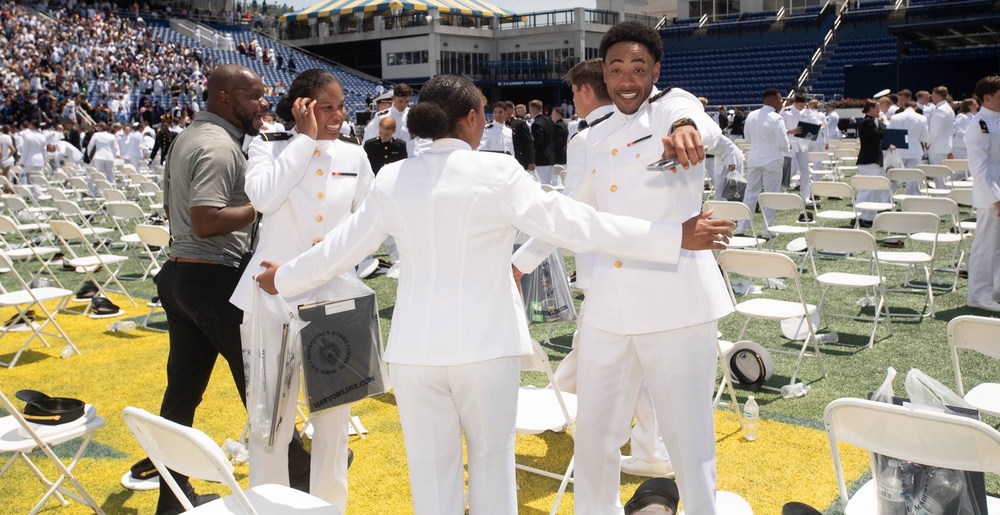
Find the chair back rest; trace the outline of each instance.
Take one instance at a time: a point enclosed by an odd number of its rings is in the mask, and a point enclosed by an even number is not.
[[[971,188],[954,188],[948,191],[948,198],[952,199],[960,206],[971,207],[973,204],[973,193]]]
[[[890,181],[903,182],[914,182],[914,181],[923,183],[926,179],[926,175],[921,169],[907,168],[893,168],[886,171],[886,176]]]
[[[953,199],[942,197],[908,197],[901,200],[900,205],[900,210],[904,212],[923,212],[932,213],[941,217],[951,217],[953,221],[957,221],[959,210],[958,204]]]
[[[59,239],[65,242],[76,239],[83,240],[89,247],[89,243],[86,238],[81,229],[75,222],[64,220],[53,220],[55,219],[49,221],[50,227]]]
[[[9,210],[14,212],[18,212],[29,209],[29,207],[22,197],[15,194],[5,194],[0,197]]]
[[[747,220],[753,218],[748,208],[743,202],[722,201],[711,200],[704,202],[702,211],[706,212],[709,210],[713,210],[712,219],[721,219],[735,221]]]
[[[850,185],[856,190],[892,190],[891,183],[886,177],[878,176],[856,175],[850,178]]]
[[[954,172],[961,172],[969,170],[969,164],[968,159],[946,159],[942,161],[941,165],[949,168]]]
[[[127,201],[110,201],[105,203],[105,207],[107,208],[109,213],[113,218],[125,220],[134,219],[144,219],[145,215],[140,207],[135,202]]]
[[[947,327],[949,345],[954,348],[962,348],[974,350],[990,357],[1000,359],[1000,319],[968,315],[952,318]]]
[[[106,201],[111,202],[127,202],[128,200],[124,193],[121,191],[113,188],[107,187],[101,187],[100,189],[105,198]]]
[[[857,229],[812,227],[805,234],[807,245],[812,251],[845,252],[851,253],[858,252],[869,252],[874,255],[876,248],[876,239],[866,231]]]
[[[53,204],[59,212],[61,214],[65,216],[80,217],[84,216],[80,207],[76,203],[69,200],[54,199]]]
[[[19,196],[23,199],[33,199],[33,193],[31,189],[22,184],[11,184],[11,188],[15,195]]]
[[[854,196],[854,190],[848,183],[835,181],[817,181],[811,183],[810,189],[812,197],[837,197],[853,200]]]
[[[768,208],[778,210],[804,210],[804,202],[799,195],[791,193],[781,193],[765,192],[760,194],[758,201],[762,208]]]
[[[815,162],[828,160],[830,158],[830,154],[826,152],[808,152],[807,156],[809,162]]]
[[[0,234],[21,234],[17,227],[17,223],[10,217],[6,215],[0,215]]]
[[[921,232],[932,233],[937,233],[940,222],[939,217],[935,214],[924,212],[883,212],[877,214],[873,222],[873,231],[908,235]]]
[[[732,273],[753,278],[785,278],[798,276],[796,264],[786,255],[773,252],[735,249],[729,249],[719,252],[719,263],[725,273]]]
[[[845,143],[841,143],[839,148],[834,151],[835,157],[840,158],[857,158],[857,149],[854,148],[848,145],[847,144],[845,149]]]
[[[170,242],[170,235],[168,229],[163,226],[140,224],[136,226],[136,234],[143,243],[150,246],[167,247]]]
[[[931,466],[958,470],[1000,473],[1000,432],[980,421],[952,414],[917,409],[861,399],[842,398],[832,401],[825,410],[824,419],[832,450],[840,442],[846,442],[876,453]]]
[[[13,262],[7,254],[3,252],[0,252],[0,264],[10,270],[9,273],[15,277],[17,282],[21,289],[28,292],[29,295],[37,301],[37,299],[29,286],[27,281],[25,281],[23,277],[17,270]]]
[[[233,476],[234,468],[218,445],[210,438],[199,430],[181,425],[152,414],[140,408],[126,407],[123,411],[123,417],[127,426],[154,463],[159,463],[181,474],[201,479],[226,483],[237,497],[247,513],[256,513]]]
[[[46,190],[47,194],[51,196],[55,200],[68,200],[68,198],[65,194],[63,190],[55,187],[47,187]]]
[[[936,165],[922,164],[917,167],[924,172],[928,178],[942,177],[946,178],[950,178],[953,172],[949,167],[941,165]]]

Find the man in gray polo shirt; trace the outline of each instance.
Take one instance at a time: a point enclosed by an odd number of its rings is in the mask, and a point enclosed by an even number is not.
[[[269,108],[262,79],[249,69],[235,65],[223,65],[212,71],[208,81],[208,108],[198,114],[192,125],[177,137],[169,151],[164,182],[165,200],[172,240],[170,257],[157,277],[158,295],[167,316],[170,349],[167,365],[167,385],[159,413],[165,418],[190,427],[220,353],[227,361],[242,400],[246,404],[245,381],[239,328],[243,312],[228,302],[241,274],[239,267],[242,254],[250,249],[251,226],[257,214],[244,191],[244,177],[247,161],[240,148],[244,134],[257,135],[261,126],[260,118]],[[162,480],[157,515],[179,513],[184,510],[165,482]],[[195,506],[219,496],[195,494],[186,477],[173,473]]]

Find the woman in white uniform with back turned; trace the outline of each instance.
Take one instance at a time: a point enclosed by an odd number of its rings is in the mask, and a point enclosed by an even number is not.
[[[295,119],[295,128],[290,132],[263,133],[250,144],[245,186],[246,194],[262,217],[259,242],[251,263],[260,263],[263,259],[283,264],[313,246],[329,231],[345,220],[360,206],[371,190],[374,178],[367,156],[361,147],[338,140],[341,125],[346,116],[343,91],[337,79],[327,71],[312,69],[298,75],[286,95],[278,103],[276,111],[285,120]],[[310,417],[314,430],[310,476],[310,492],[339,508],[341,513],[346,512],[349,406],[341,406]],[[273,448],[253,435],[250,439],[250,486],[272,483],[288,485],[288,445],[293,435],[299,374],[292,375],[291,393]],[[291,306],[332,299],[351,278],[330,276],[325,280],[285,298]],[[244,321],[253,316],[254,275],[261,270],[249,265],[230,301],[244,311]],[[266,337],[268,342],[280,342],[282,328],[278,326]],[[354,276],[354,269],[344,269],[345,276]]]
[[[407,267],[402,269],[385,360],[391,364],[391,376],[404,435],[415,515],[464,515],[462,433],[468,449],[470,515],[517,513],[514,459],[515,420],[520,373],[519,356],[531,353],[530,336],[509,260],[518,229],[576,252],[614,252],[626,257],[657,261],[672,253],[665,242],[681,233],[694,235],[709,249],[720,233],[728,234],[727,222],[703,220],[682,225],[609,215],[554,192],[545,193],[512,156],[476,152],[485,126],[484,96],[468,78],[441,74],[426,83],[406,122],[412,136],[434,139],[432,147],[419,156],[385,166],[377,176],[374,190],[358,211],[306,253],[280,267],[270,262],[258,279],[265,291],[290,296],[302,293],[347,270],[378,247],[387,236],[394,236]]]

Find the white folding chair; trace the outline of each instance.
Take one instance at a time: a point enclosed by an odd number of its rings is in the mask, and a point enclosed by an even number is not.
[[[995,417],[1000,417],[1000,383],[982,383],[974,387],[966,394],[959,364],[958,349],[969,349],[995,359],[1000,359],[1000,319],[966,315],[953,318],[947,326],[948,341],[954,366],[959,395],[963,396],[966,401],[980,411]]]
[[[905,194],[905,184],[909,182],[916,182],[922,187],[926,188],[926,175],[922,170],[913,168],[894,168],[886,171],[886,176],[891,182],[893,186],[897,188],[900,186],[904,186],[904,193],[896,193],[894,188],[892,199],[896,202],[899,202],[906,198],[914,195]]]
[[[149,276],[155,276],[159,271],[162,266],[161,260],[166,259],[166,251],[170,242],[170,235],[167,226],[163,225],[138,224],[135,228],[135,233],[138,237],[150,262],[145,268],[142,280]]]
[[[811,184],[811,195],[815,200],[821,197],[830,198],[838,198],[846,200],[853,206],[854,204],[854,190],[848,183],[833,181],[818,181]],[[821,225],[825,222],[843,223],[850,222],[858,219],[858,213],[853,210],[843,210],[825,209],[821,210],[817,207],[819,203],[814,201],[814,220]]]
[[[879,176],[856,175],[850,178],[849,184],[856,190],[855,199],[862,190],[887,191],[890,199],[892,194],[892,188],[891,181],[885,177]],[[891,211],[895,206],[891,200],[889,202],[867,201],[860,201],[856,202],[854,207],[859,216],[861,211],[869,210],[878,212]]]
[[[33,245],[31,240],[20,230],[21,225],[7,215],[0,215],[0,242],[3,246],[3,252],[13,261],[20,261],[29,262],[33,260],[39,264],[38,270],[33,273],[27,282],[31,283],[36,278],[41,276],[44,271],[59,287],[63,287],[58,278],[48,266],[48,260],[58,253],[59,249],[55,247]],[[17,248],[3,236],[17,236],[18,240]]]
[[[928,180],[936,182],[936,179],[942,179],[946,186],[945,188],[927,187],[924,193],[930,196],[947,196],[950,189],[950,184],[953,172],[949,167],[942,165],[919,164],[918,168],[924,172]]]
[[[971,211],[973,207],[973,194],[971,188],[955,188],[949,191],[948,197],[956,202],[960,208],[966,208]],[[972,233],[974,233],[976,229],[976,223],[974,215],[971,220],[960,220],[959,225],[960,229]]]
[[[76,223],[80,228],[82,234],[89,238],[94,238],[98,243],[97,247],[102,248],[110,252],[109,244],[104,237],[115,231],[114,229],[91,225],[90,220],[93,215],[91,211],[85,211],[75,202],[67,200],[55,200],[53,203],[59,211],[60,215],[66,220]],[[92,214],[88,216],[88,212]]]
[[[41,213],[45,216],[55,212],[55,208],[41,206],[40,202],[52,201],[52,197],[45,194],[38,195],[33,188],[19,184],[12,184],[11,187],[14,194],[22,198],[30,207],[33,211]],[[47,182],[43,184],[47,188]]]
[[[521,434],[540,434],[547,431],[560,432],[564,431],[571,436],[575,430],[577,399],[576,395],[560,391],[554,377],[547,354],[538,342],[532,340],[533,354],[521,358],[521,371],[545,372],[550,385],[542,389],[532,386],[520,386],[518,394],[518,402],[516,422],[516,433]],[[514,465],[519,469],[561,481],[549,515],[554,515],[568,484],[572,482],[574,459],[572,455],[565,472],[561,474],[551,472],[520,464]]]
[[[761,209],[772,209],[777,212],[784,211],[791,211],[801,214],[800,219],[808,220],[804,201],[799,195],[791,193],[784,193],[762,192],[758,200]],[[767,225],[767,220],[764,216],[764,238],[770,237],[770,249],[774,251],[774,246],[778,236],[790,235],[795,236],[802,236],[808,229],[807,224],[798,225],[778,224],[771,226]]]
[[[744,319],[737,341],[746,339],[747,328],[752,320],[757,319],[776,321],[803,317],[807,330],[807,334],[798,352],[770,348],[773,352],[793,355],[797,355],[789,385],[795,385],[802,358],[807,357],[816,357],[825,378],[826,371],[818,345],[811,317],[817,311],[817,307],[806,302],[796,264],[787,255],[771,252],[747,250],[727,249],[719,253],[719,262],[737,314]],[[793,282],[799,301],[789,301],[765,298],[755,298],[738,303],[732,284],[731,274],[760,279],[786,279]],[[812,355],[806,352],[811,343],[813,347]]]
[[[134,257],[135,253],[135,249],[141,245],[141,240],[137,233],[129,231],[129,224],[139,224],[146,220],[148,216],[136,202],[106,202],[104,206],[113,222],[115,229],[119,236],[118,241],[124,244],[124,249],[130,257]],[[142,280],[146,275],[144,274]]]
[[[866,317],[860,314],[851,315],[834,313],[828,316],[854,319],[873,322],[872,329],[868,344],[870,349],[873,345],[879,321],[884,307],[886,323],[889,327],[889,336],[893,334],[888,307],[885,303],[885,281],[877,255],[876,239],[866,231],[858,229],[812,228],[807,232],[805,237],[807,242],[813,275],[821,291],[818,307],[821,320],[825,320],[828,314],[825,305],[826,295],[830,288],[840,288],[863,289],[867,298],[873,299],[874,313],[873,317]],[[845,253],[854,259],[859,254],[868,254],[865,265],[857,264],[863,268],[857,271],[850,271],[845,263],[838,263],[837,271],[822,271],[817,265],[818,261],[822,262],[825,253]]]
[[[0,419],[0,453],[13,453],[0,471],[0,480],[16,461],[24,461],[33,474],[48,490],[29,515],[36,515],[46,504],[53,496],[63,507],[69,503],[63,496],[69,497],[88,506],[99,515],[105,514],[100,506],[84,488],[74,474],[75,469],[91,441],[95,432],[105,426],[105,420],[97,415],[93,406],[87,406],[84,417],[66,424],[64,428],[57,426],[40,426],[28,423],[23,416],[5,395],[0,390],[0,406],[11,414]],[[60,473],[54,482],[48,479],[30,458],[29,454],[40,449]],[[76,439],[83,437],[82,442],[68,465],[61,460],[52,450],[53,446]],[[80,495],[68,491],[63,485],[67,481]],[[18,495],[24,494],[18,490]]]
[[[30,288],[16,269],[6,254],[0,252],[0,264],[10,267],[12,276],[16,278],[18,289],[8,291],[4,288],[4,293],[0,293],[0,307],[13,307],[17,312],[9,325],[5,325],[0,333],[0,339],[9,334],[18,323],[22,323],[31,328],[32,333],[22,344],[9,363],[0,362],[0,366],[11,368],[15,365],[23,352],[36,337],[48,347],[51,346],[44,336],[49,336],[63,339],[66,343],[77,354],[81,354],[71,340],[55,319],[56,314],[63,310],[74,292],[63,288],[49,287]],[[27,312],[36,307],[44,316],[44,320],[40,323],[33,321],[27,316]],[[51,312],[43,303],[58,301],[57,307]],[[58,332],[45,332],[45,328],[50,325]]]
[[[122,412],[126,424],[159,472],[161,480],[166,482],[188,513],[226,513],[255,515],[300,513],[307,514],[340,515],[339,510],[321,499],[286,486],[270,484],[243,490],[234,477],[233,465],[215,442],[201,431],[172,422],[136,407],[126,407]],[[233,491],[231,495],[194,508],[168,469],[191,477],[224,483]]]
[[[868,481],[850,498],[840,458],[839,443],[848,443],[881,455],[931,466],[957,470],[1000,473],[1000,432],[985,423],[961,416],[860,399],[842,398],[831,402],[825,410],[824,419],[840,493],[841,506],[846,515],[873,515],[877,513],[878,488],[875,479]],[[1000,499],[987,497],[988,512],[1000,514]]]
[[[100,254],[90,243],[77,224],[71,221],[51,220],[50,226],[65,249],[64,263],[84,270],[85,277],[74,290],[78,290],[82,284],[89,280],[99,287],[98,295],[108,296],[107,285],[113,282],[119,287],[118,293],[124,294],[134,307],[135,302],[116,276],[129,257],[110,254]],[[74,240],[80,240],[87,255],[81,257],[76,254],[69,242]],[[109,277],[101,283],[94,274],[103,270]],[[83,314],[88,315],[92,309],[92,305],[89,300]],[[110,267],[117,264],[115,268]]]
[[[744,248],[753,247],[761,251],[761,246],[766,240],[758,238],[752,222],[752,214],[747,206],[743,202],[721,201],[710,200],[704,202],[702,211],[706,212],[709,210],[713,210],[712,219],[723,219],[737,222],[748,220],[748,224],[751,230],[751,236],[733,236],[727,244],[727,248]]]
[[[24,223],[18,223],[23,233],[29,232],[36,233],[43,239],[51,244],[54,243],[49,232],[49,226],[47,225],[48,217],[43,211],[31,208],[24,199],[16,195],[5,194],[0,197],[9,214],[13,219]]]
[[[910,235],[910,240],[920,242],[954,245],[952,260],[946,267],[932,269],[932,274],[936,270],[943,270],[954,274],[951,284],[946,286],[935,285],[933,274],[932,278],[932,287],[937,289],[954,292],[957,288],[959,276],[959,271],[964,265],[964,259],[966,255],[966,238],[964,232],[960,228],[960,217],[958,204],[950,198],[932,197],[912,197],[903,200],[900,204],[900,211],[905,212],[924,212],[933,213],[946,222],[947,230],[943,230],[939,224],[938,230],[932,233],[915,233]]]
[[[941,164],[951,169],[953,173],[952,177],[951,186],[953,188],[972,188],[972,182],[969,178],[969,164],[968,159],[944,159]]]
[[[908,269],[903,282],[904,289],[894,289],[891,291],[911,291],[915,289],[926,291],[926,306],[930,311],[925,315],[921,314],[909,315],[918,317],[927,316],[934,317],[935,311],[931,275],[936,249],[936,238],[929,242],[930,247],[929,252],[917,250],[905,250],[901,251],[881,250],[875,253],[881,263],[904,266]],[[940,223],[938,216],[931,213],[921,212],[886,212],[876,215],[872,229],[873,234],[884,233],[890,235],[906,235],[905,245],[914,246],[909,236],[918,233],[924,233],[930,235],[936,235]],[[918,266],[923,266],[925,286],[919,287],[910,283],[910,275],[913,269]],[[893,317],[908,316],[896,313]]]

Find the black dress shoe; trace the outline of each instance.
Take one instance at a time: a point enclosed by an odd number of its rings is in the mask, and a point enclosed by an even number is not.
[[[206,494],[198,494],[193,492],[193,489],[188,496],[191,503],[195,508],[221,498],[219,494],[212,493]],[[155,515],[179,515],[187,511],[178,503],[177,507],[173,507],[162,509],[158,508]],[[178,501],[174,500],[175,504]]]
[[[348,450],[348,466],[347,464],[348,470],[353,462],[354,456],[353,450],[349,449]]]
[[[859,222],[859,227],[864,228],[871,228],[873,225],[873,221],[861,219]]]

